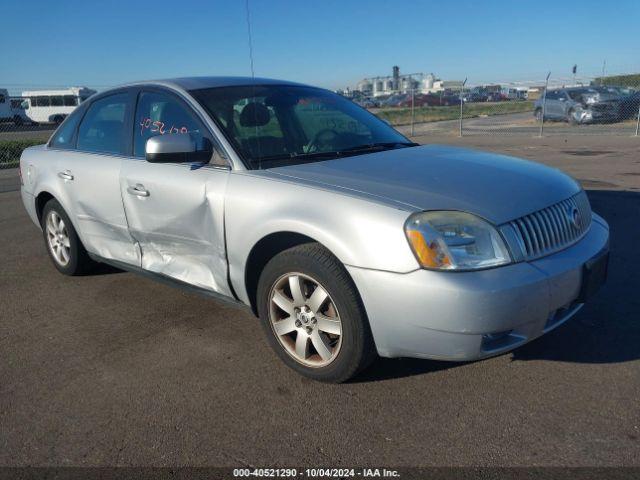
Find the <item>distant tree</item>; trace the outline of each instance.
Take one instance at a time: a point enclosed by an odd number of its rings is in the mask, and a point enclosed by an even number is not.
[[[618,86],[625,87],[640,88],[640,74],[631,74],[629,75],[608,76],[602,77],[597,77],[590,83],[593,85],[601,85]]]

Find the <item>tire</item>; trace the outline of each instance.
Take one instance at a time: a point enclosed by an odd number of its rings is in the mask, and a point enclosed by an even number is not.
[[[259,316],[270,345],[285,364],[302,375],[317,381],[336,383],[347,381],[368,366],[376,356],[375,348],[366,313],[356,288],[344,267],[335,256],[317,243],[308,243],[285,250],[271,259],[262,271],[258,284],[257,299]],[[290,285],[300,285],[302,297],[294,295]],[[276,305],[276,298],[279,305],[284,305],[284,310]],[[298,349],[299,342],[307,347]],[[318,298],[326,299],[318,305]],[[313,297],[319,291],[321,296]]]
[[[57,200],[51,199],[45,205],[43,209],[41,224],[46,248],[50,258],[57,270],[63,274],[71,276],[84,274],[90,271],[96,264],[89,256],[78,236],[67,214]]]
[[[539,109],[536,109],[534,113],[535,117],[538,122],[542,122],[543,118],[542,109],[538,108]]]
[[[56,125],[60,125],[63,122],[64,118],[63,116],[57,115],[58,116],[54,116],[53,121]]]
[[[575,110],[572,108],[568,111],[567,116],[567,120],[570,125],[578,125],[580,122],[577,121],[575,117]]]

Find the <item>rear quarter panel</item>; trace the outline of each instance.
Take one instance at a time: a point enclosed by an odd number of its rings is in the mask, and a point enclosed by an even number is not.
[[[22,187],[23,202],[33,221],[40,227],[37,217],[35,217],[35,203],[37,196],[46,191],[53,196],[62,206],[67,212],[71,211],[71,200],[64,189],[60,188],[61,179],[57,175],[58,162],[61,155],[65,155],[63,151],[52,150],[47,148],[45,144],[25,149],[21,155],[20,166],[22,176],[24,184]]]

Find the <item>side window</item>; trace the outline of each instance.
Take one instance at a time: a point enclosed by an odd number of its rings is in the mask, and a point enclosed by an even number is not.
[[[125,149],[126,139],[125,125],[128,97],[128,93],[122,93],[109,96],[94,102],[89,108],[79,127],[77,145],[79,150],[100,153],[123,154]]]
[[[66,95],[63,97],[64,105],[65,106],[77,106],[78,104],[77,99],[78,98],[72,95]]]
[[[74,148],[74,134],[77,126],[82,116],[79,112],[70,115],[59,127],[54,134],[49,145],[53,148],[62,149],[70,149]]]
[[[51,106],[63,106],[63,97],[61,96],[52,96],[51,99]]]
[[[49,107],[50,105],[50,97],[46,96],[40,96],[36,97],[36,102],[38,107]]]
[[[546,99],[549,100],[557,100],[559,97],[558,91],[550,90],[552,91],[547,91],[546,95]]]
[[[2,94],[0,94],[0,103],[5,103],[5,96]]]
[[[147,140],[153,136],[169,134],[178,134],[189,135],[195,140],[197,148],[204,150],[204,138],[208,138],[205,133],[200,123],[188,108],[170,95],[156,92],[142,92],[139,97],[134,124],[134,157],[145,158],[145,148]]]

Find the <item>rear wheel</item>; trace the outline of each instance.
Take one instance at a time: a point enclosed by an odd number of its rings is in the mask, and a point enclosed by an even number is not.
[[[43,234],[48,253],[53,263],[57,270],[66,275],[77,275],[88,272],[95,264],[89,257],[76,232],[68,216],[60,204],[55,199],[51,199],[44,206],[42,217],[42,226]]]
[[[57,125],[61,124],[63,122],[64,118],[64,117],[60,115],[57,115],[53,117],[53,122]]]
[[[375,349],[365,312],[354,284],[341,263],[329,252],[319,244],[310,243],[286,250],[270,260],[261,274],[258,286],[258,311],[270,344],[285,364],[305,376],[320,381],[338,383],[349,379],[368,366],[375,356]]]

